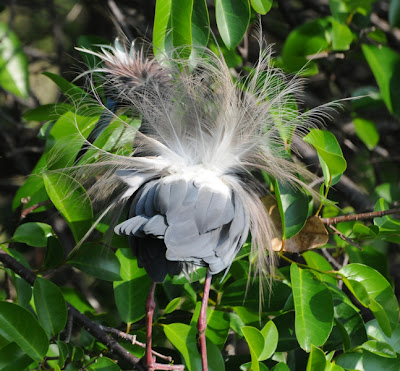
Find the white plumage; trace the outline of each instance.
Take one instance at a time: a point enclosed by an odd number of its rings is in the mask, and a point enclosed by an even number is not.
[[[298,187],[303,185],[298,176],[308,176],[302,166],[288,159],[287,151],[292,141],[299,137],[312,122],[312,111],[303,116],[298,114],[295,96],[302,92],[301,78],[287,76],[280,70],[271,66],[270,52],[261,50],[259,60],[251,74],[234,80],[224,60],[205,48],[197,51],[195,60],[169,57],[150,60],[133,47],[129,49],[116,42],[115,47],[103,47],[100,52],[84,51],[95,55],[103,61],[103,65],[90,72],[105,74],[104,88],[119,108],[142,120],[141,128],[135,132],[134,151],[130,157],[103,153],[103,161],[91,166],[105,171],[91,190],[99,198],[113,197],[107,210],[122,210],[124,204],[129,203],[129,217],[115,228],[116,233],[129,236],[134,253],[154,281],[163,281],[167,273],[177,274],[188,264],[208,266],[213,275],[229,267],[251,231],[253,253],[257,254],[258,270],[263,271],[273,266],[273,255],[270,242],[274,227],[260,199],[262,188],[253,173],[262,170],[282,182]],[[114,188],[122,185],[124,190],[119,196],[115,196]],[[134,130],[127,122],[128,131]]]

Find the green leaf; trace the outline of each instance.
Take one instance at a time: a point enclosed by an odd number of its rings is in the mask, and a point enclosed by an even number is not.
[[[370,151],[375,148],[379,141],[379,134],[373,121],[361,118],[354,118],[353,121],[355,129],[357,135]]]
[[[48,268],[53,268],[57,267],[64,262],[64,250],[62,245],[57,237],[53,236],[52,236],[48,238],[46,251],[44,260],[43,265],[43,267]]]
[[[276,349],[278,342],[279,335],[276,326],[273,321],[268,321],[261,331],[262,336],[263,334],[264,340],[264,346],[262,352],[259,356],[259,361],[263,361],[266,360],[271,357],[274,353]]]
[[[130,323],[138,321],[145,316],[145,303],[150,289],[151,281],[144,269],[138,267],[136,258],[133,257],[130,249],[118,249],[116,254],[121,266],[121,276],[124,281],[115,281],[113,284],[115,300],[118,311],[122,319],[126,323]]]
[[[390,215],[386,215],[386,216],[374,218],[374,225],[379,227],[379,236],[386,237],[388,241],[394,240],[392,241],[396,243],[400,242],[395,238],[398,237],[400,230],[400,221],[394,218]],[[374,211],[379,211],[388,210],[389,206],[383,198],[382,198],[377,201],[374,208]]]
[[[367,341],[367,336],[363,321],[358,308],[354,306],[347,295],[343,291],[338,289],[336,286],[328,285],[333,298],[335,323],[338,328],[341,335],[343,347],[346,350],[356,347]]]
[[[101,45],[108,45],[109,41],[101,37],[93,35],[82,35],[78,37],[77,44],[79,47],[84,48],[98,52],[101,51]],[[101,59],[95,55],[83,52],[80,52],[82,58],[86,65],[91,69],[95,69],[101,63]]]
[[[119,371],[122,369],[116,364],[117,363],[109,358],[103,357],[97,357],[93,359],[92,359],[90,364],[87,368],[88,371]]]
[[[13,200],[12,208],[15,210],[21,206],[21,198],[28,202],[24,204],[24,208],[30,207],[49,200],[49,198],[45,189],[42,176],[35,174],[33,170],[31,175],[27,179],[25,183],[19,188]],[[32,211],[34,212],[32,213],[44,211],[47,207],[40,207]],[[48,209],[51,206],[47,206]]]
[[[44,172],[42,175],[47,192],[52,202],[67,222],[75,238],[75,242],[79,242],[90,228],[92,224],[93,214],[91,203],[89,198],[81,184],[71,177],[70,176],[60,172]]]
[[[249,24],[250,18],[250,6],[248,0],[216,0],[215,5],[216,21],[218,29],[224,43],[228,49],[233,49],[241,42]]]
[[[382,274],[386,279],[390,279],[388,271],[388,259],[386,254],[374,247],[366,245],[367,246],[362,246],[362,250],[354,246],[346,246],[345,250],[349,257],[350,263],[359,263],[370,266]]]
[[[5,23],[0,22],[0,86],[7,91],[21,98],[27,98],[29,94],[28,65],[27,59],[22,49],[21,43],[15,33],[11,30],[8,27]]]
[[[246,326],[242,328],[242,331],[249,347],[251,356],[251,370],[255,371],[259,371],[260,369],[258,360],[262,353],[264,348],[264,337],[262,333],[258,329],[253,327]]]
[[[285,352],[297,349],[299,348],[299,344],[295,335],[295,311],[290,311],[275,317],[273,320],[278,330],[279,336],[277,348],[277,352]]]
[[[180,1],[178,0],[172,0],[171,5],[171,31],[172,43],[173,47],[178,48],[179,52],[179,56],[184,58],[188,58],[191,50],[188,48],[192,43],[192,29],[191,22],[193,7],[193,0]]]
[[[120,262],[111,249],[95,243],[86,243],[81,246],[74,255],[69,258],[68,263],[69,264],[82,271],[97,278],[109,281],[116,281],[121,279],[120,272]]]
[[[361,352],[353,352],[345,353],[338,357],[336,361],[337,365],[341,366],[347,370],[370,371],[384,370],[387,371],[398,371],[400,368],[400,356],[398,355],[396,359],[383,357],[377,355],[366,351]]]
[[[167,314],[171,313],[176,310],[179,306],[182,300],[182,298],[180,297],[176,297],[178,298],[175,298],[169,302],[164,311],[164,315]]]
[[[311,350],[307,364],[307,366],[306,371],[326,370],[325,369],[327,363],[324,352],[320,349],[312,345]]]
[[[233,307],[245,305],[247,309],[251,310],[258,314],[260,306],[260,283],[258,279],[251,280],[250,285],[247,278],[243,278],[243,279],[233,282],[225,288],[221,301],[221,305]],[[262,305],[264,312],[272,312],[282,310],[291,291],[290,286],[280,281],[274,280],[270,292],[264,292],[264,297],[265,299]]]
[[[389,12],[389,20],[391,27],[399,27],[400,25],[400,0],[392,0],[390,1]]]
[[[49,344],[47,336],[44,330],[30,312],[17,304],[2,301],[0,304],[0,335],[7,339],[9,342],[14,342],[30,357],[37,362],[41,362],[47,351]]]
[[[264,15],[268,13],[272,6],[273,1],[271,0],[251,0],[251,5],[256,12],[260,14]]]
[[[270,370],[273,371],[290,371],[289,367],[286,364],[286,363],[281,362],[277,364]]]
[[[72,102],[78,102],[82,103],[82,100],[90,100],[89,95],[84,90],[77,86],[73,84],[61,76],[50,72],[43,72],[44,75],[53,81],[68,98]]]
[[[295,325],[296,337],[301,347],[307,352],[311,351],[311,345],[318,346],[324,344],[332,330],[334,313],[332,297],[329,289],[310,272],[299,268],[296,264],[292,264],[290,269],[296,318]]]
[[[256,369],[252,367],[252,363],[250,362],[243,364],[240,367],[240,371],[249,371],[254,370]],[[264,363],[258,362],[257,361],[258,367],[257,365],[259,371],[269,371],[269,369]]]
[[[339,22],[332,17],[330,20],[332,24],[332,49],[335,51],[349,50],[351,44],[353,40],[353,35],[350,28],[346,25]]]
[[[0,349],[0,371],[7,371],[24,370],[33,362],[32,358],[28,356],[24,350],[19,347],[17,343],[12,342],[5,346]]]
[[[173,345],[182,355],[185,361],[186,366],[189,371],[194,371],[201,370],[201,359],[197,347],[197,329],[193,326],[186,325],[181,323],[175,323],[162,326],[168,339]],[[208,369],[211,371],[221,371],[225,370],[223,358],[218,348],[211,342],[207,342],[207,347]]]
[[[191,16],[192,17],[191,21],[192,42],[194,46],[201,46],[206,47],[208,43],[210,32],[210,24],[208,10],[206,0],[193,0],[193,8]]]
[[[49,237],[53,236],[52,227],[48,224],[36,222],[32,222],[30,223],[26,223],[19,226],[16,230],[12,238],[14,242],[26,243],[27,245],[35,247],[43,247],[47,246],[47,242]]]
[[[156,3],[155,15],[153,31],[153,50],[155,56],[166,53],[172,49],[172,38],[170,34],[171,32],[171,14],[172,0],[158,0]]]
[[[395,329],[398,324],[399,306],[396,298],[394,294],[393,289],[387,280],[378,272],[372,268],[361,264],[349,264],[341,269],[339,273],[349,281],[344,281],[346,285],[351,290],[355,282],[361,285],[367,293],[370,301],[369,307],[375,316],[384,332],[387,336],[391,335],[393,329]]]
[[[396,353],[390,345],[384,342],[380,342],[375,340],[369,340],[360,346],[360,348],[364,349],[379,356],[389,358],[396,358]]]
[[[47,280],[40,277],[38,277],[35,282],[33,289],[34,302],[38,318],[40,323],[43,327],[48,335],[49,339],[63,330],[67,321],[67,307],[63,296],[58,286]]]
[[[72,305],[81,312],[85,314],[85,313],[89,313],[94,314],[95,310],[81,293],[70,287],[60,287],[60,289],[66,301]]]
[[[365,324],[368,336],[373,339],[386,343],[391,346],[391,347],[396,353],[400,353],[400,326],[397,326],[393,331],[389,338],[383,331],[377,320],[374,319]]]
[[[304,141],[312,145],[317,151],[323,172],[326,186],[335,185],[339,180],[343,172],[346,170],[347,164],[344,158],[340,147],[334,135],[327,131],[317,129],[313,129],[304,137]]]
[[[45,121],[54,120],[58,119],[61,115],[73,110],[73,106],[69,104],[65,103],[54,103],[50,104],[46,104],[24,112],[23,117],[25,120],[32,121]]]
[[[324,271],[332,271],[333,269],[330,263],[321,255],[313,251],[306,251],[302,255],[306,262],[308,266]],[[333,277],[329,275],[320,273],[315,271],[310,271],[321,281],[329,283],[335,286],[337,285],[337,280]]]
[[[221,350],[225,344],[227,339],[230,327],[230,319],[228,313],[221,311],[209,308],[207,308],[207,320],[206,337]],[[201,302],[196,302],[196,308],[193,314],[190,325],[194,326],[197,324],[200,312],[201,306]]]
[[[384,101],[389,111],[395,115],[400,117],[400,81],[399,77],[400,71],[400,57],[397,52],[386,46],[381,46],[369,45],[363,44],[362,49],[365,57],[373,73],[381,92]]]
[[[285,42],[282,52],[282,57],[285,69],[291,72],[297,72],[302,70],[302,75],[312,75],[318,73],[318,69],[317,64],[313,61],[309,61],[309,58],[318,53],[325,52],[328,48],[328,42],[326,36],[326,31],[330,23],[325,19],[317,19],[299,26],[290,33]]]
[[[274,189],[276,198],[278,205],[282,223],[283,238],[288,239],[293,237],[299,233],[306,223],[308,215],[308,208],[309,198],[305,193],[298,189],[281,183],[275,180],[274,183]]]

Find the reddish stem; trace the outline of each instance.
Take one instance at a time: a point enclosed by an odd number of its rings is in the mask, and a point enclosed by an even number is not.
[[[155,307],[154,294],[156,283],[152,282],[147,300],[146,301],[146,340],[146,365],[149,371],[153,371],[153,364],[155,360],[152,355],[152,328],[153,316]]]
[[[210,288],[212,276],[209,270],[207,270],[206,280],[205,280],[203,296],[197,327],[198,329],[200,346],[200,350],[202,362],[202,371],[208,371],[207,355],[206,340],[206,333],[205,333],[207,325],[207,308]]]

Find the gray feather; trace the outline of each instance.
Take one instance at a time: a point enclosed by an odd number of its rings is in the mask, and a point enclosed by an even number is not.
[[[164,216],[158,214],[151,218],[143,227],[143,231],[146,235],[150,235],[154,236],[158,238],[164,238],[165,233],[168,226],[167,224]]]

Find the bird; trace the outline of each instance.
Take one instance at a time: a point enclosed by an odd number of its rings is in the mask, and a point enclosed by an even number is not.
[[[90,193],[96,198],[110,200],[99,219],[112,212],[116,215],[115,233],[126,237],[139,266],[144,268],[153,282],[146,304],[147,326],[146,365],[151,370],[158,367],[151,353],[151,326],[154,309],[154,291],[156,283],[163,282],[168,274],[175,275],[185,272],[189,276],[192,269],[199,266],[208,268],[198,327],[203,369],[208,369],[205,344],[206,309],[212,276],[228,271],[234,259],[250,235],[252,252],[256,258],[256,272],[267,276],[273,269],[276,260],[270,243],[276,229],[260,198],[266,191],[258,176],[262,171],[282,183],[300,189],[308,188],[305,180],[311,175],[300,163],[292,161],[288,154],[291,144],[302,137],[308,128],[316,125],[320,111],[316,109],[300,114],[297,108],[298,98],[303,92],[303,80],[297,75],[288,75],[271,63],[272,51],[259,36],[259,57],[251,73],[233,76],[221,52],[216,54],[205,47],[196,47],[196,52],[189,57],[178,48],[169,54],[148,55],[134,42],[130,44],[117,39],[113,45],[102,45],[99,50],[78,49],[95,56],[101,61],[97,67],[83,74],[92,78],[97,74],[102,74],[104,90],[112,105],[103,107],[110,121],[114,118],[127,130],[121,149],[127,141],[133,141],[133,151],[128,154],[122,152],[110,153],[98,148],[102,155],[94,162],[83,157],[87,147],[96,147],[94,141],[104,129],[104,120],[100,120],[94,132],[99,134],[88,138],[76,160],[77,168],[97,170],[97,177]],[[118,108],[129,118],[141,118],[140,128],[132,126],[128,118],[123,123],[116,113]]]

